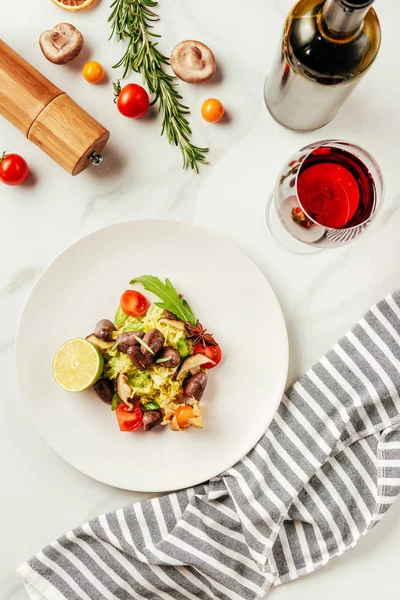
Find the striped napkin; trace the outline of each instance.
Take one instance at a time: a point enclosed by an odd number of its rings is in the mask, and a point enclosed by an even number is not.
[[[400,294],[399,290],[371,309],[358,324],[305,375],[285,395],[267,432],[253,450],[237,464],[206,484],[127,507],[101,516],[61,536],[18,569],[33,600],[137,600],[161,598],[171,600],[254,600],[263,597],[270,588],[311,572],[352,548],[384,515],[400,491]]]

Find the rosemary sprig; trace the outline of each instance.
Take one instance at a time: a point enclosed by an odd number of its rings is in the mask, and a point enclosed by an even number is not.
[[[161,135],[166,134],[169,142],[179,147],[183,157],[183,168],[191,167],[197,174],[199,163],[207,163],[205,155],[209,148],[201,148],[191,143],[190,138],[192,133],[186,116],[190,110],[181,102],[182,97],[177,90],[177,85],[173,77],[164,71],[163,66],[169,64],[169,59],[159,51],[157,42],[151,39],[162,37],[151,31],[155,22],[159,21],[159,16],[152,9],[158,5],[158,0],[113,0],[111,7],[112,11],[108,21],[112,23],[110,39],[115,35],[118,41],[128,40],[128,45],[124,55],[114,68],[124,67],[123,78],[127,75],[130,69],[141,74],[144,83],[150,92],[154,96],[152,104],[159,102],[159,110],[162,114],[162,126]]]

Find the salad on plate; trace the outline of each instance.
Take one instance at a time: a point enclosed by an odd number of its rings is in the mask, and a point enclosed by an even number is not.
[[[92,387],[97,396],[114,410],[121,431],[150,430],[159,425],[168,425],[172,431],[186,430],[190,427],[201,429],[203,425],[200,402],[207,384],[209,370],[218,365],[222,358],[221,347],[195,316],[187,301],[177,291],[168,279],[163,282],[155,276],[146,275],[132,279],[131,284],[139,283],[161,300],[152,304],[140,291],[129,289],[122,294],[113,322],[107,319],[100,320],[92,333],[85,338],[77,338],[65,342],[57,352],[53,364],[53,370],[56,381],[66,391],[82,391]]]

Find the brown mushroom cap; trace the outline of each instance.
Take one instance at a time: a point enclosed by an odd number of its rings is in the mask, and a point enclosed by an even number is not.
[[[51,62],[55,64],[64,64],[73,60],[78,56],[83,47],[84,39],[81,33],[72,25],[68,23],[59,23],[51,30],[44,31],[40,36],[39,43],[44,56]]]
[[[170,60],[171,67],[175,74],[181,79],[189,83],[201,83],[209,79],[214,75],[216,68],[216,63],[214,55],[210,48],[201,42],[194,40],[185,40],[176,45],[172,52]]]

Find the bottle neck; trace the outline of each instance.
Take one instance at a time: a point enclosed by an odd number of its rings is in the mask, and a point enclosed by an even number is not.
[[[357,8],[351,8],[346,4],[346,0],[326,0],[322,10],[322,14],[323,26],[327,33],[339,38],[343,38],[353,36],[362,27],[364,19],[370,8],[371,2],[365,7]]]

